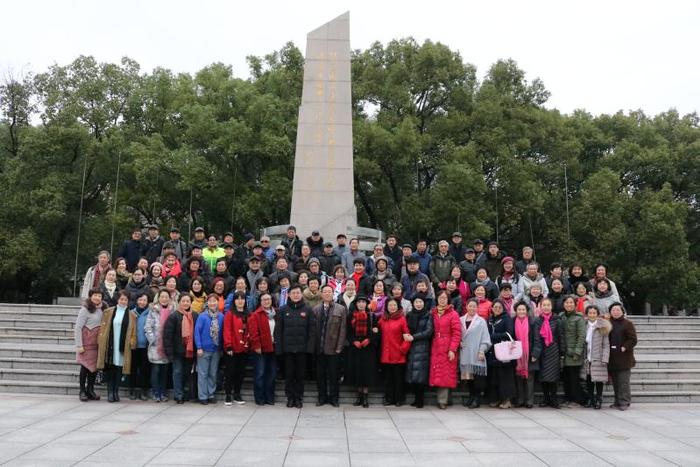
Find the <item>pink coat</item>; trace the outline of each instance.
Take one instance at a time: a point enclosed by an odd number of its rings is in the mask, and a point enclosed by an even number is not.
[[[457,384],[457,369],[459,361],[458,350],[461,340],[461,328],[459,315],[452,306],[448,306],[442,316],[438,316],[436,307],[432,310],[432,314],[434,326],[434,332],[431,348],[429,386],[440,387],[455,388]],[[451,349],[455,354],[455,358],[450,362],[448,358],[448,353]]]

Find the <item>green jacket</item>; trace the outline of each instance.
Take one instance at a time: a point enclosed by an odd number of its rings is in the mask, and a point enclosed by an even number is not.
[[[575,311],[570,313],[562,313],[561,318],[563,322],[565,335],[566,349],[564,361],[564,366],[579,366],[583,364],[585,354],[586,322],[582,315]]]

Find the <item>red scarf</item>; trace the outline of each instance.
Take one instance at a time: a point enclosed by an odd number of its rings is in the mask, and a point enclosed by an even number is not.
[[[585,307],[586,297],[577,297],[576,300],[576,311],[581,314],[584,314],[585,310]]]
[[[184,343],[186,348],[186,358],[192,358],[194,354],[194,341],[193,337],[194,323],[192,313],[191,311],[185,312],[184,313],[178,310],[183,316],[181,334]]]
[[[540,332],[540,336],[543,337],[544,341],[545,347],[549,347],[553,341],[553,335],[550,324],[550,320],[553,314],[546,314],[542,313],[541,316],[543,320]]]
[[[364,275],[364,273],[359,274],[355,272],[354,272],[351,277],[354,282],[355,282],[356,286],[356,290],[360,291],[359,290],[361,277],[362,278]]]
[[[363,338],[367,337],[368,331],[368,315],[366,311],[354,311],[352,318],[351,323],[353,327],[356,338]]]
[[[529,322],[527,316],[523,318],[515,318],[515,335],[517,340],[521,342],[522,348],[522,356],[517,360],[516,371],[517,375],[523,378],[528,378],[529,352]]]

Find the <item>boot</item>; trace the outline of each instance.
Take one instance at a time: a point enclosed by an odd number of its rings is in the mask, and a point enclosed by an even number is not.
[[[89,400],[100,400],[100,396],[95,393],[94,388],[96,378],[97,374],[88,372],[87,377],[87,385],[86,394]]]
[[[598,410],[601,409],[602,405],[602,394],[597,394],[596,397],[594,405],[594,409]]]
[[[472,401],[468,408],[472,409],[479,408],[480,406],[480,397],[481,396],[477,395],[475,396],[474,396]]]
[[[360,406],[363,404],[364,396],[362,392],[358,393],[356,401],[353,404],[353,406],[359,407]]]
[[[80,371],[79,379],[80,383],[80,387],[79,400],[82,402],[86,402],[89,400],[86,391],[87,374],[88,372],[85,367],[81,366]]]
[[[116,402],[114,397],[113,382],[113,376],[111,371],[108,371],[104,376],[107,388],[108,400],[109,403],[112,403]]]
[[[121,380],[122,372],[121,367],[117,367],[114,371],[112,378],[113,397],[116,402],[120,402],[119,392]]]
[[[148,401],[149,399],[147,390],[140,390],[138,393],[138,398],[142,401]]]
[[[134,388],[130,388],[129,393],[129,399],[131,400],[135,400],[138,398],[137,393],[137,392]]]
[[[364,393],[362,396],[362,407],[364,408],[368,408],[369,406],[368,397],[368,393]]]

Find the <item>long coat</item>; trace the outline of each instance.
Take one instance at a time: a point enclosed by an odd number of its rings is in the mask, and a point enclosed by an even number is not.
[[[315,341],[315,353],[321,355],[335,355],[340,353],[346,344],[347,328],[347,310],[343,305],[336,303],[331,303],[328,309],[327,316],[325,320],[325,332],[321,328],[323,321],[324,305],[321,303],[313,308],[313,312],[315,316],[315,327],[314,331]],[[321,336],[324,335],[325,340],[321,349]]]
[[[428,384],[429,373],[430,369],[430,357],[431,341],[434,331],[434,327],[432,315],[427,309],[420,311],[413,310],[407,314],[407,320],[409,331],[413,337],[412,345],[408,355],[406,371],[406,381],[410,384]]]
[[[536,327],[538,331],[537,337],[540,341],[541,351],[539,358],[540,382],[558,382],[560,377],[560,357],[564,356],[566,346],[565,339],[564,326],[558,317],[552,315],[550,321],[550,326],[552,331],[553,339],[552,343],[547,347],[544,342],[544,338],[539,334],[544,321],[542,316],[538,318]]]
[[[587,320],[575,311],[568,313],[564,313],[560,315],[560,319],[564,327],[566,345],[564,366],[580,366],[583,364],[586,342],[585,343]]]
[[[113,366],[112,362],[112,358],[115,352],[125,353],[128,347],[126,343],[128,331],[129,319],[129,312],[125,311],[120,331],[120,342],[114,342],[114,336],[113,323],[116,310],[116,306],[107,309],[103,312],[101,325],[97,340],[98,348],[97,369],[104,369]],[[129,365],[126,369],[126,374],[130,374],[130,366],[131,362],[125,358],[122,365]]]
[[[607,371],[610,354],[609,334],[612,326],[607,320],[600,318],[595,321],[595,327],[592,335],[590,347],[590,355],[588,352],[588,346],[586,346],[586,356],[585,361],[582,367],[580,377],[585,380],[589,373],[591,377],[591,381],[604,383],[608,381],[608,371]]]
[[[498,316],[492,316],[488,322],[488,328],[491,340],[493,345],[486,354],[488,366],[510,367],[514,367],[516,361],[502,362],[495,357],[495,344],[506,341],[510,341],[509,335],[515,341],[514,322],[510,315],[504,311]]]
[[[373,313],[367,311],[367,335],[357,335],[355,327],[353,324],[353,313],[352,311],[347,315],[347,340],[349,344],[347,349],[345,365],[345,376],[344,383],[358,387],[368,387],[374,385],[377,362],[377,346],[379,342],[379,335],[373,331],[378,325]],[[363,341],[369,338],[369,344],[365,347],[357,348],[354,343]],[[351,304],[351,311],[354,307],[354,304]]]
[[[433,320],[434,335],[431,347],[430,362],[430,373],[429,382],[431,386],[453,388],[457,386],[457,371],[458,361],[457,354],[461,341],[461,327],[459,319],[459,315],[452,306],[448,306],[440,317],[436,307],[431,312]],[[451,362],[448,358],[448,351],[454,352],[455,357]]]
[[[625,370],[630,369],[635,366],[636,362],[634,356],[633,348],[636,346],[637,340],[636,330],[632,321],[622,317],[623,318],[611,320],[612,327],[609,338],[610,342],[610,357],[608,367],[611,370]],[[625,347],[625,353],[620,349]]]
[[[408,334],[409,332],[405,316],[396,314],[387,318],[383,317],[379,320],[378,325],[381,335],[381,343],[380,362],[384,364],[402,364],[406,363],[406,356],[411,346],[411,342],[405,341],[402,334]]]

